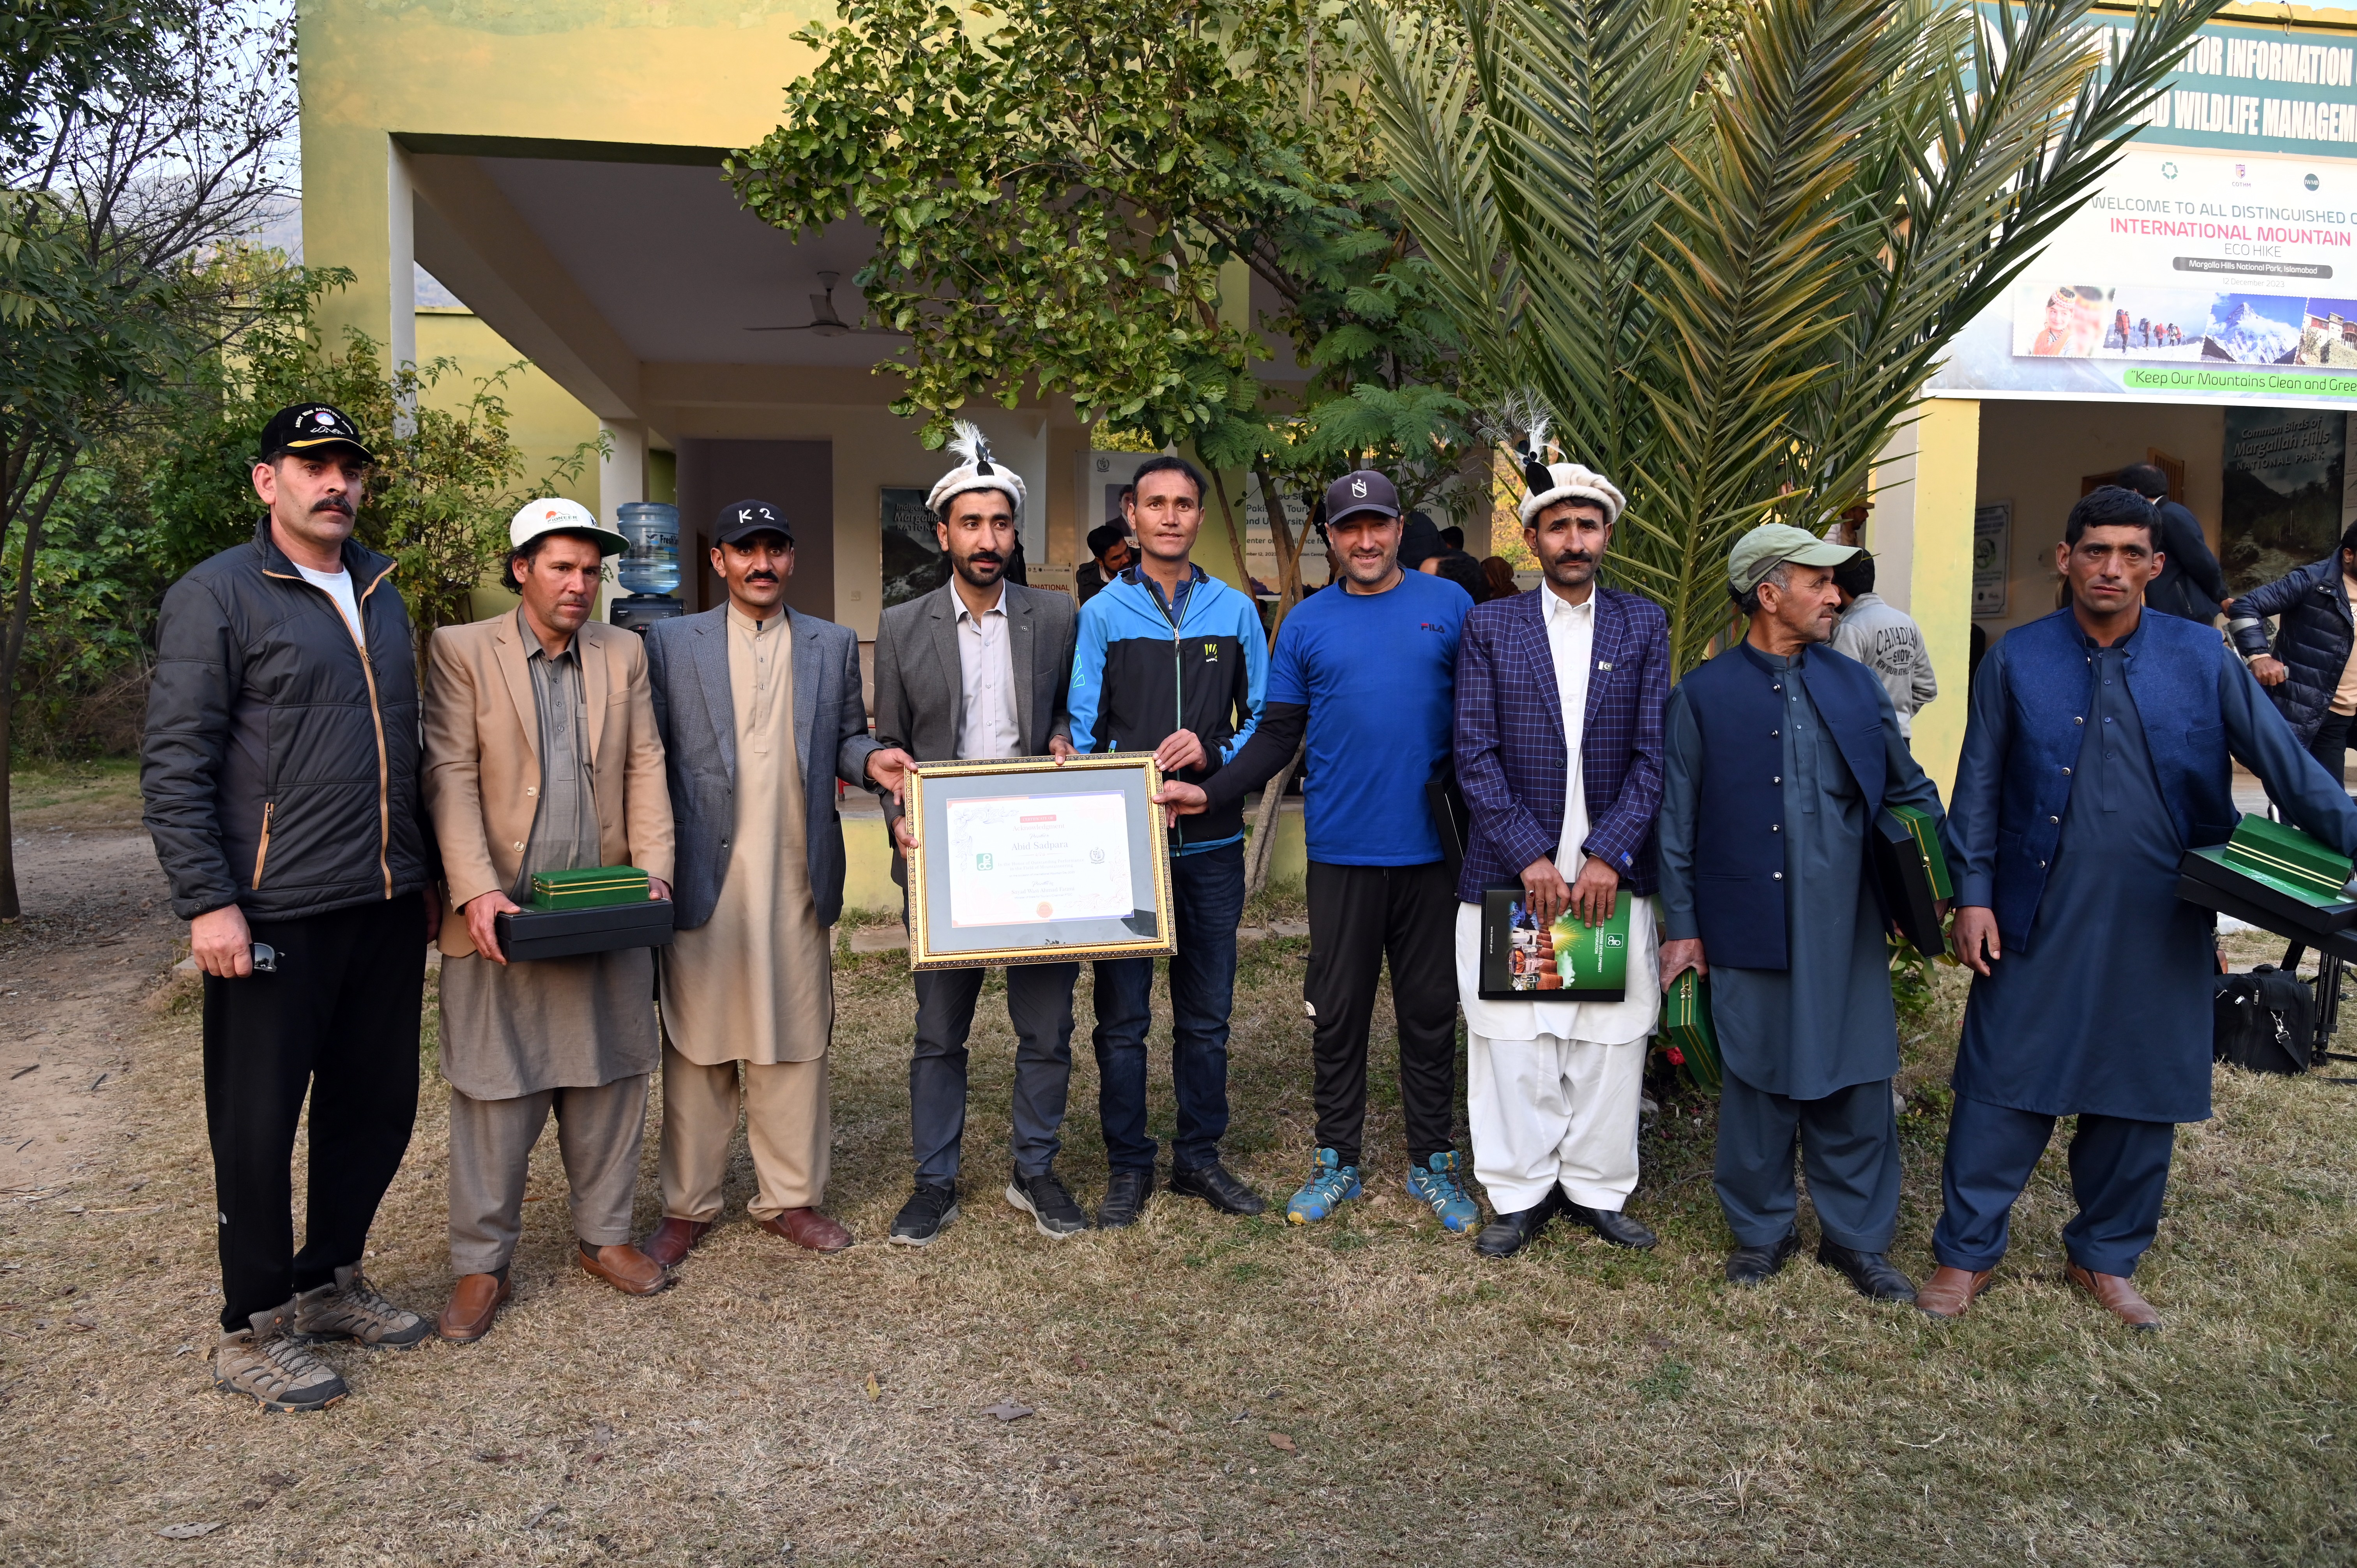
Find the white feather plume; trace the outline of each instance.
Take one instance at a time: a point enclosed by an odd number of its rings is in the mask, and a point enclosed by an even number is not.
[[[962,464],[986,469],[994,463],[986,439],[977,426],[968,420],[959,419],[953,422],[952,432],[947,445]]]

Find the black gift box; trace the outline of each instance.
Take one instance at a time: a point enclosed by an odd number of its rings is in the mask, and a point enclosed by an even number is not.
[[[2188,852],[2180,863],[2178,898],[2218,912],[2354,963],[2357,960],[2357,902],[2335,901],[2319,905],[2292,897],[2261,880],[2240,874],[2199,850]]]
[[[511,961],[528,961],[583,955],[633,948],[667,946],[673,940],[673,906],[670,900],[650,899],[631,903],[550,910],[530,908],[499,914],[495,919],[496,936],[503,954]]]
[[[1906,939],[1924,959],[1938,959],[1947,950],[1938,903],[1942,894],[1934,876],[1945,877],[1944,863],[1935,868],[1928,857],[1939,853],[1936,839],[1931,839],[1928,851],[1918,826],[1888,809],[1878,815],[1868,837],[1873,867],[1888,914]]]

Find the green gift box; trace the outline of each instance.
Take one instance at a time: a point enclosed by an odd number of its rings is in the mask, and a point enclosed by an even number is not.
[[[1707,982],[1690,969],[1680,973],[1664,996],[1659,1031],[1668,1055],[1698,1090],[1714,1096],[1721,1090],[1723,1069],[1711,1014]]]
[[[2180,863],[2179,897],[2312,945],[2357,927],[2357,892],[2350,887],[2352,861],[2295,827],[2259,816],[2244,814],[2226,844],[2189,849]]]
[[[564,910],[643,902],[651,897],[650,876],[644,870],[626,865],[574,869],[535,874],[532,878],[531,908],[545,910]]]

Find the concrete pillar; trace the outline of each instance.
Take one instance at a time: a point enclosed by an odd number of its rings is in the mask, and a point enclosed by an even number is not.
[[[648,435],[642,421],[611,420],[599,424],[607,450],[600,460],[597,511],[600,521],[609,527],[618,526],[617,510],[620,505],[647,499]],[[611,600],[619,595],[618,558],[608,558],[605,566],[603,600],[595,614],[597,618],[608,618]]]
[[[389,317],[386,336],[388,370],[395,371],[416,362],[414,227],[414,193],[404,152],[389,136],[386,140],[388,161],[388,266]]]
[[[1971,617],[1973,520],[1976,498],[1980,405],[1976,401],[1934,398],[1922,404],[1915,420],[1893,437],[1876,470],[1874,504],[1866,540],[1877,558],[1878,592],[1913,617],[1922,631],[1940,689],[1938,700],[1914,716],[1912,753],[1945,794],[1952,785],[1965,725]]]

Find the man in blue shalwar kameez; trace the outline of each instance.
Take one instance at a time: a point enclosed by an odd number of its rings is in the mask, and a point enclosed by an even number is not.
[[[1715,1187],[1737,1245],[1726,1267],[1730,1283],[1756,1285],[1781,1269],[1796,1249],[1795,1143],[1804,1162],[1820,1231],[1819,1258],[1875,1300],[1912,1301],[1914,1287],[1886,1256],[1896,1229],[1900,1166],[1891,1084],[1899,1061],[1886,919],[1869,863],[1868,832],[1885,805],[1910,805],[1939,818],[1938,792],[1915,762],[1879,677],[1828,646],[1840,604],[1830,569],[1859,553],[1776,523],[1744,534],[1729,555],[1729,589],[1750,624],[1744,641],[1692,671],[1672,693],[1664,714],[1664,788],[1659,824],[1663,986],[1689,966],[1710,976],[1714,1018],[1724,1060]]]
[[[2211,1115],[2214,920],[2208,910],[2176,899],[2177,867],[2186,848],[2223,843],[2235,824],[2229,756],[2242,759],[2292,822],[2345,853],[2357,852],[2357,807],[2310,756],[2211,626],[2143,611],[2144,587],[2162,565],[2155,510],[2134,491],[2104,486],[2072,508],[2056,560],[2071,588],[2070,607],[2010,631],[1979,667],[1948,828],[1959,906],[1953,934],[1960,958],[1976,973],[1964,1019],[1933,1250],[1939,1266],[1917,1303],[1935,1317],[1961,1316],[2006,1253],[2009,1210],[2048,1145],[2057,1116],[2078,1117],[2068,1157],[2078,1213],[2063,1230],[2070,1281],[2133,1327],[2158,1328],[2159,1316],[2129,1281],[2158,1230],[2176,1124]]]

